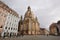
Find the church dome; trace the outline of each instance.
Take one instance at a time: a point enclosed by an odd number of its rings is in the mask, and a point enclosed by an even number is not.
[[[32,17],[33,16],[32,13],[30,6],[29,5],[25,14],[25,17]]]

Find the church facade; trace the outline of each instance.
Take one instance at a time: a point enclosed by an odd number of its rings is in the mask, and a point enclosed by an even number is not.
[[[24,16],[24,20],[21,15],[21,21],[20,19],[18,30],[19,34],[26,34],[31,35],[40,34],[40,26],[39,28],[40,25],[38,21],[37,17],[34,17],[33,12],[31,10],[30,6],[28,6],[27,10]]]

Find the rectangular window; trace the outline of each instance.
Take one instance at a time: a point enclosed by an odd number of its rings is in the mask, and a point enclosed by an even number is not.
[[[12,31],[12,28],[11,29]]]
[[[16,20],[15,21],[16,23]]]
[[[16,29],[17,31],[17,28]]]
[[[14,29],[15,31],[15,28]]]
[[[2,27],[3,26],[0,27],[1,29]]]
[[[3,16],[6,17],[6,15]]]
[[[10,30],[10,26],[8,29]]]
[[[4,28],[7,29],[7,27]]]

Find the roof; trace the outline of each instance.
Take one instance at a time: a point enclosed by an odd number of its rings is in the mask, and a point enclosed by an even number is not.
[[[18,17],[20,16],[16,13],[18,12],[16,12],[7,6],[6,4],[1,1],[0,2],[0,7],[2,8],[11,14],[17,17]]]
[[[44,28],[40,28],[40,30],[47,30]]]
[[[60,21],[59,23],[52,23],[50,26],[50,30],[52,28],[53,30],[54,27],[58,28],[60,34],[60,23],[59,25]]]

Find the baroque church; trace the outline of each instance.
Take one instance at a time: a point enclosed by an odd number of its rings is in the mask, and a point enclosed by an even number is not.
[[[21,17],[19,24],[18,31],[19,34],[32,35],[40,34],[40,25],[36,16],[35,18],[31,10],[30,6],[28,6],[27,10],[24,16],[24,20],[22,16]]]

